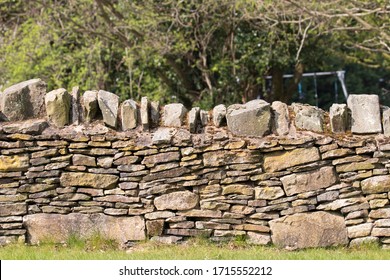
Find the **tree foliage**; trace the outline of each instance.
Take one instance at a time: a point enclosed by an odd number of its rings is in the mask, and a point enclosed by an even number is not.
[[[332,0],[328,1],[259,0],[112,0],[34,0],[30,1],[12,0],[0,0],[0,85],[6,86],[29,78],[40,77],[48,82],[50,88],[80,85],[83,90],[102,88],[116,93],[123,99],[131,98],[138,99],[143,95],[166,102],[177,101],[189,106],[195,104],[207,108],[219,103],[243,102],[259,97],[269,100],[291,101],[304,71],[333,70],[359,64],[370,73],[370,68],[390,70],[390,44],[390,6],[386,0],[360,1]],[[272,86],[269,91],[264,78],[267,74],[272,76]],[[284,73],[294,73],[294,78],[286,82],[283,78]],[[361,88],[355,90],[365,90],[363,83]]]

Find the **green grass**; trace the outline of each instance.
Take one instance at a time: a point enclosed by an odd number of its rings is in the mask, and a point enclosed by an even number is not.
[[[84,240],[72,235],[65,244],[56,244],[49,241],[38,245],[11,244],[0,248],[0,259],[35,260],[97,260],[101,259],[108,260],[220,260],[228,259],[253,260],[377,260],[390,259],[390,250],[381,249],[377,244],[367,244],[357,248],[335,247],[337,248],[321,248],[292,251],[288,251],[271,246],[263,246],[247,245],[244,241],[240,240],[224,243],[214,243],[200,238],[191,240],[179,245],[164,245],[151,242],[139,242],[134,246],[127,250],[119,249],[117,245],[114,241],[102,239],[99,235],[88,240]]]

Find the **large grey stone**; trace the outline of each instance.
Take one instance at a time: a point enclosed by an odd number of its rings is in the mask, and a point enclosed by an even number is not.
[[[278,171],[291,167],[312,162],[320,160],[320,155],[318,150],[315,146],[310,148],[299,148],[288,151],[279,151],[272,153],[268,153],[264,155],[264,167],[267,172],[271,172]]]
[[[220,104],[220,105],[215,106],[213,110],[213,122],[216,127],[220,127],[222,125],[226,122],[226,114],[227,110],[225,105],[224,104]]]
[[[326,166],[314,171],[300,173],[296,173],[282,177],[280,180],[282,181],[283,187],[287,195],[289,196],[300,193],[326,188],[332,185],[338,181],[335,174],[334,167]]]
[[[351,111],[352,125],[351,129],[352,133],[362,134],[377,133],[381,133],[382,129],[380,116],[379,97],[376,95],[368,95],[366,94],[356,95],[350,94],[347,101],[348,106]]]
[[[230,131],[234,134],[238,136],[256,136],[261,137],[269,133],[270,129],[271,114],[270,109],[270,104],[263,100],[253,100],[242,105],[237,104],[229,106],[227,112],[226,116],[227,120],[227,125]]]
[[[65,89],[61,88],[61,89],[54,90],[46,94],[45,99],[46,112],[49,119],[55,126],[62,127],[69,124],[70,117],[71,97]]]
[[[24,120],[30,118],[36,118],[45,116],[45,109],[44,102],[46,91],[46,83],[39,79],[34,79],[26,81],[14,85],[4,90],[4,92],[0,94],[0,109],[7,121],[15,121]]]
[[[198,195],[188,191],[178,191],[180,192],[175,192],[167,194],[165,194],[155,198],[154,203],[155,207],[156,205],[157,210],[188,210],[192,209],[197,205],[199,200]]]
[[[83,113],[84,121],[88,123],[90,123],[96,115],[98,111],[98,102],[97,91],[87,91],[83,94],[82,99],[82,101],[81,101],[83,109]]]
[[[169,104],[164,106],[163,124],[164,126],[168,126],[179,127],[183,125],[185,114],[186,116],[187,110],[183,104],[177,103],[172,103],[174,104]]]
[[[308,130],[316,132],[323,132],[324,130],[323,125],[324,127],[324,112],[319,108],[313,106],[300,104],[296,103],[293,103],[292,106],[293,109],[295,114],[295,126],[299,129]]]
[[[367,194],[382,193],[390,192],[390,175],[384,175],[380,176],[376,176],[366,179],[361,182],[361,185],[363,193]]]
[[[348,127],[348,119],[349,115],[348,112],[348,108],[346,104],[334,104],[330,107],[329,111],[329,115],[330,119],[331,129],[333,133],[344,133],[347,131]]]
[[[103,116],[103,120],[106,125],[110,127],[115,128],[117,127],[118,112],[119,102],[119,97],[113,93],[102,90],[99,90],[98,95],[98,104]]]
[[[290,121],[288,107],[286,104],[279,101],[274,101],[271,106],[273,114],[273,132],[278,135],[286,135],[289,133],[290,125]]]
[[[122,244],[130,240],[145,240],[145,224],[144,219],[139,216],[129,217],[117,217],[101,214],[90,214],[72,213],[67,215],[55,214],[47,214],[42,213],[24,216],[23,223],[27,231],[27,241],[32,244],[36,244],[42,241],[65,242],[70,236],[75,235],[84,238],[94,237],[97,233],[108,239],[112,239]]]
[[[126,131],[127,130],[135,128],[137,125],[137,119],[138,111],[136,102],[133,100],[125,100],[121,105],[121,122],[122,130]]]
[[[347,231],[343,217],[325,212],[319,211],[321,212],[303,213],[299,213],[273,220],[269,222],[272,234],[272,241],[276,246],[292,249],[298,249],[312,247],[322,247],[344,245],[348,243]]]

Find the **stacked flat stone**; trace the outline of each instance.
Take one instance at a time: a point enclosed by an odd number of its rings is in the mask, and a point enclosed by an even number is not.
[[[47,122],[39,120],[1,125],[0,185],[0,239],[2,244],[29,237],[28,242],[35,243],[50,236],[62,241],[72,232],[77,232],[86,237],[94,232],[99,231],[123,244],[130,240],[156,239],[162,242],[176,241],[201,234],[219,242],[243,235],[253,244],[268,244],[272,242],[281,247],[299,248],[347,244],[354,245],[370,241],[380,242],[386,248],[390,242],[389,204],[390,188],[390,145],[384,136],[366,136],[338,139],[322,136],[315,137],[306,135],[296,138],[277,137],[251,138],[229,136],[225,128],[199,135],[203,142],[183,128],[166,128],[164,136],[141,132],[133,136],[117,133],[108,134],[104,131],[100,134],[86,130],[82,133],[70,133],[60,130],[46,135]]]
[[[14,122],[0,122],[0,244],[18,241],[36,243],[50,237],[60,242],[76,232],[85,238],[98,231],[124,245],[128,241],[150,238],[162,242],[177,242],[188,237],[202,235],[219,242],[243,235],[252,244],[273,244],[290,249],[348,244],[353,246],[366,242],[378,242],[385,248],[390,247],[390,141],[386,136],[389,130],[388,109],[379,107],[378,97],[370,95],[351,95],[347,105],[334,105],[330,111],[328,128],[327,116],[322,110],[308,105],[294,104],[290,107],[280,102],[268,103],[259,99],[242,105],[216,106],[210,114],[195,107],[189,111],[181,104],[167,104],[160,112],[158,103],[142,98],[140,105],[130,99],[121,103],[115,94],[104,91],[87,91],[79,98],[77,88],[70,94],[64,89],[55,90],[43,96],[46,90],[42,81],[32,80],[6,89],[0,96],[3,118]],[[16,98],[30,96],[40,105],[27,115],[16,116],[9,107]],[[94,123],[87,126],[65,126],[79,122]],[[338,137],[323,136],[331,129]],[[104,124],[92,122],[100,115]],[[20,111],[32,104],[25,104],[15,111]],[[354,136],[343,134],[351,129]]]

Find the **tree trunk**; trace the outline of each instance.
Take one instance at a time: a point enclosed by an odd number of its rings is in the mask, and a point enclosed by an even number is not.
[[[286,92],[286,95],[288,99],[288,101],[291,101],[293,95],[297,90],[298,85],[302,77],[304,70],[304,65],[300,62],[298,62],[295,66],[294,72],[294,76],[293,77],[290,81]]]
[[[283,76],[283,72],[281,68],[277,67],[273,67],[271,71],[272,77],[272,94],[270,102],[271,101],[275,101],[275,100],[283,102],[286,102],[286,98],[284,94]]]

